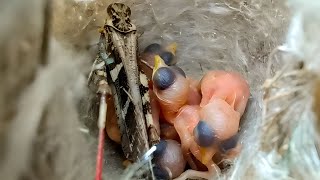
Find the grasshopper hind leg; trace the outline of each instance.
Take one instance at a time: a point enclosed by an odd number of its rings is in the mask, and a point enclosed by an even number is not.
[[[92,65],[91,70],[88,77],[87,82],[88,86],[93,80],[95,85],[97,85],[98,82],[103,79],[106,80],[106,66],[107,66],[115,62],[114,59],[111,55],[111,53],[108,53],[107,50],[109,47],[106,42],[105,34],[106,33],[102,32],[98,44],[98,54],[95,60]],[[93,79],[95,73],[98,78],[94,79]]]
[[[95,76],[107,76],[103,74],[105,74],[105,62],[100,59],[101,58],[96,58],[92,65],[91,70],[88,76],[87,83],[87,85],[90,85],[91,82],[94,81]],[[95,84],[97,83],[96,81]]]

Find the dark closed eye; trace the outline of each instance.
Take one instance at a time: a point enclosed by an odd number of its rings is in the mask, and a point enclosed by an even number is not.
[[[152,53],[156,54],[160,53],[161,49],[161,45],[156,43],[155,43],[148,45],[144,50],[145,53]]]
[[[160,140],[160,141],[156,146],[156,150],[153,154],[155,158],[161,157],[161,156],[165,151],[167,147],[167,142],[164,140]]]
[[[161,67],[154,73],[153,78],[153,82],[157,89],[164,90],[171,86],[175,81],[176,77],[176,76],[172,70],[170,68],[166,67]]]
[[[154,165],[153,172],[154,170],[154,175],[156,179],[157,180],[169,180],[170,178],[170,176],[167,170],[156,165],[155,167]]]
[[[199,146],[204,147],[208,147],[212,145],[213,145],[214,141],[215,141],[214,132],[212,128],[204,121],[199,121],[199,122],[195,128],[194,129],[193,134],[196,142]]]
[[[165,51],[161,53],[160,52],[160,57],[164,60],[165,64],[167,64],[169,66],[173,65],[177,62],[174,61],[174,56],[171,52]]]
[[[225,153],[226,152],[236,147],[238,142],[239,136],[238,134],[237,134],[233,136],[228,139],[225,140],[220,143],[220,147],[221,151]]]

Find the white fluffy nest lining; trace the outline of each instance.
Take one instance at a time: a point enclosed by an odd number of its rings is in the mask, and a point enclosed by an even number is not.
[[[237,0],[174,0],[138,0],[134,1],[119,1],[128,5],[132,11],[132,18],[140,33],[139,44],[140,50],[152,42],[166,43],[174,41],[178,43],[178,64],[189,75],[199,79],[207,70],[218,69],[239,71],[248,79],[251,89],[251,96],[247,111],[243,118],[241,133],[244,149],[229,171],[212,178],[229,179],[320,179],[320,162],[318,153],[319,141],[318,116],[315,112],[319,112],[319,77],[320,63],[319,58],[320,38],[317,34],[320,30],[320,3],[316,0],[291,0],[286,3],[278,1],[250,0],[245,1]],[[92,49],[88,50],[88,45],[94,44],[98,39],[97,27],[103,24],[106,6],[112,1],[62,1],[54,1],[52,28],[52,35],[48,63],[39,67],[36,62],[30,69],[39,69],[37,73],[29,72],[34,78],[19,91],[19,95],[15,100],[14,115],[10,118],[1,121],[9,122],[10,126],[0,125],[6,141],[1,151],[2,155],[0,170],[3,179],[18,179],[22,177],[26,179],[93,179],[96,143],[95,136],[83,132],[95,132],[93,115],[88,113],[88,99],[92,98],[85,92],[85,77],[90,68],[91,59],[95,56]],[[35,48],[38,42],[35,34],[41,32],[42,2],[34,0],[27,3],[15,1],[8,3],[8,10],[1,13],[1,19],[7,17],[6,26],[1,26],[0,37],[3,43],[10,41],[6,36],[15,30],[23,27],[12,15],[10,10],[19,7],[19,14],[29,27],[19,34],[27,45]],[[119,178],[121,174],[121,157],[115,153],[116,149],[110,145],[106,151],[105,176]],[[17,52],[26,46],[10,47],[3,48],[4,54]],[[15,79],[5,78],[5,83],[9,84],[1,89],[10,89],[10,83]],[[20,61],[11,61],[13,65],[7,67],[15,67]],[[35,59],[36,55],[25,59]],[[24,76],[18,73],[17,78]]]

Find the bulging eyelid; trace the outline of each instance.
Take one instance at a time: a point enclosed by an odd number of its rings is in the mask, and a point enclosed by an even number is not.
[[[197,125],[194,129],[193,133],[195,138],[195,140],[199,146],[205,147],[209,147],[209,146],[213,145],[214,141],[215,141],[214,132],[210,125],[205,122],[206,121],[200,120]]]

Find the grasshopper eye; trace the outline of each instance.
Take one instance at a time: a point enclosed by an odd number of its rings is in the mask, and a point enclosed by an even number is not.
[[[160,52],[160,57],[164,60],[165,64],[167,64],[169,66],[176,64],[174,56],[171,52],[165,51],[161,53]]]
[[[170,68],[166,67],[161,67],[155,71],[154,75],[153,76],[153,82],[157,89],[164,90],[168,88],[175,82],[176,76],[175,74]]]
[[[157,44],[158,43],[154,43],[149,45],[144,49],[144,53],[148,53],[159,54],[161,50],[161,45]]]
[[[196,142],[199,146],[204,147],[208,147],[212,145],[213,145],[214,141],[215,141],[213,129],[204,121],[201,120],[194,129],[193,134]]]

